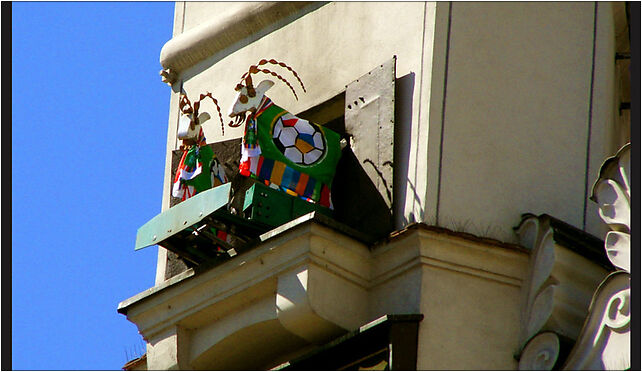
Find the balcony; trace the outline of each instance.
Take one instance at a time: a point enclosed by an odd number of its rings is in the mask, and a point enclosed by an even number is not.
[[[387,314],[422,314],[425,318],[419,323],[416,368],[465,368],[481,362],[496,368],[514,368],[516,364],[513,354],[518,341],[519,321],[519,295],[528,265],[529,252],[522,247],[416,223],[376,243],[364,241],[363,235],[314,211],[259,236],[255,246],[215,266],[194,267],[119,304],[118,311],[138,326],[140,333],[148,343],[147,369],[269,369],[302,359],[323,345]],[[458,344],[463,348],[448,348],[448,353],[460,350],[457,355],[444,355],[443,345]],[[502,337],[488,337],[502,333]]]

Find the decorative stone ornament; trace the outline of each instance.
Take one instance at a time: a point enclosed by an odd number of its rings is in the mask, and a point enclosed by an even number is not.
[[[630,333],[630,180],[630,142],[619,150],[615,156],[606,160],[600,170],[599,177],[594,185],[591,199],[598,204],[600,217],[612,229],[607,234],[605,240],[606,254],[613,265],[620,269],[607,276],[595,291],[586,321],[579,337],[564,366],[564,370],[622,370],[631,368]]]
[[[630,272],[630,183],[629,179],[630,169],[630,143],[622,147],[615,156],[606,160],[600,170],[599,177],[593,187],[591,199],[599,205],[599,214],[603,221],[610,227],[611,231],[607,233],[605,240],[605,247],[608,258],[618,268]]]
[[[600,217],[612,229],[606,236],[604,246],[609,262],[618,270],[614,272],[592,271],[602,275],[597,282],[585,275],[589,270],[571,266],[580,264],[582,260],[575,260],[565,250],[561,241],[565,239],[563,233],[556,237],[553,219],[546,215],[536,216],[527,214],[516,229],[522,245],[532,250],[529,269],[523,288],[521,331],[519,341],[519,370],[550,370],[557,367],[566,370],[623,370],[631,367],[630,356],[630,144],[626,144],[614,157],[606,160],[601,168],[598,179],[594,185],[591,199],[598,204]],[[561,343],[568,343],[577,340],[568,354],[561,355]],[[583,308],[577,300],[594,291],[589,305]],[[578,328],[577,319],[580,314],[585,314]],[[588,314],[584,311],[588,307]]]
[[[553,308],[553,300],[555,288],[559,283],[551,276],[555,262],[553,231],[547,220],[543,220],[534,216],[526,219],[520,226],[518,232],[522,245],[532,249],[528,275],[522,293],[522,310],[521,317],[522,321],[520,335],[520,345],[525,346],[528,342],[545,324],[552,314]]]
[[[159,74],[161,77],[162,82],[167,84],[171,86],[171,85],[175,83],[177,79],[177,75],[176,72],[168,68],[160,70]]]
[[[607,273],[605,266],[611,267],[604,259],[596,262],[597,253],[601,253],[602,241],[572,226],[545,214],[538,216],[526,213],[516,230],[522,246],[531,250],[528,271],[522,286],[522,300],[521,321],[517,353],[520,361],[519,368],[525,370],[536,370],[557,365],[561,346],[568,350],[569,342],[577,338],[584,322],[591,299],[591,294]]]
[[[559,337],[553,332],[544,332],[539,334],[530,340],[527,346],[523,351],[518,366],[519,370],[552,370],[552,369],[556,362],[560,351],[560,344]]]
[[[624,370],[631,367],[630,358],[630,274],[624,271],[616,271],[608,276],[596,291],[589,311],[589,315],[579,338],[569,356],[563,368],[565,370]]]

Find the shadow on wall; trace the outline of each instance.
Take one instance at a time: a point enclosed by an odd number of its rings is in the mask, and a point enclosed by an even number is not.
[[[388,207],[384,198],[370,179],[364,169],[365,163],[361,165],[350,147],[343,148],[342,156],[338,164],[332,188],[332,198],[335,210],[334,215],[335,219],[353,228],[376,238],[385,237],[393,228],[392,214]]]
[[[414,193],[413,197],[416,203],[420,205],[422,199],[416,193],[413,185],[408,178],[409,164],[410,144],[413,110],[413,98],[416,74],[412,72],[408,74],[396,79],[395,88],[395,99],[394,160],[393,193],[395,201],[393,204],[394,224],[394,229],[399,229],[411,222],[415,222],[413,215],[408,218],[404,215],[404,210],[408,187],[410,186]],[[421,212],[420,221],[423,217],[423,207]]]

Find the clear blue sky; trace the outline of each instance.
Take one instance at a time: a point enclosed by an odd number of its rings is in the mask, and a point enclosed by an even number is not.
[[[17,2],[12,7],[12,279],[12,369],[77,370],[116,370],[143,348],[136,326],[115,311],[119,302],[154,285],[157,248],[148,248],[137,252],[133,250],[137,228],[160,212],[164,168],[170,89],[158,76],[160,48],[172,37],[174,2],[107,3],[47,2]]]

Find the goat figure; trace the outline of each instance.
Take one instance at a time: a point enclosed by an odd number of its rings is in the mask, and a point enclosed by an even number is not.
[[[305,93],[305,88],[297,73],[290,67],[273,59],[269,60],[263,59],[256,65],[252,65],[242,77],[235,89],[238,93],[228,115],[236,120],[228,124],[234,128],[246,123],[242,144],[239,174],[257,179],[272,187],[332,209],[330,190],[336,167],[341,155],[340,137],[338,133],[303,119],[299,118],[273,103],[265,94],[275,83],[270,80],[263,80],[255,88],[252,81],[252,75],[261,72],[275,77],[287,85],[298,100],[295,90],[287,80],[273,71],[258,67],[269,63],[285,68],[293,74]]]
[[[172,196],[179,198],[183,201],[209,188],[228,182],[224,169],[211,149],[207,144],[201,125],[211,117],[206,111],[199,115],[200,102],[208,97],[213,101],[217,108],[223,131],[223,121],[220,108],[216,99],[209,93],[199,95],[199,99],[192,104],[183,92],[179,102],[180,117],[177,136],[182,142],[180,148],[183,152],[174,180],[172,191]]]

